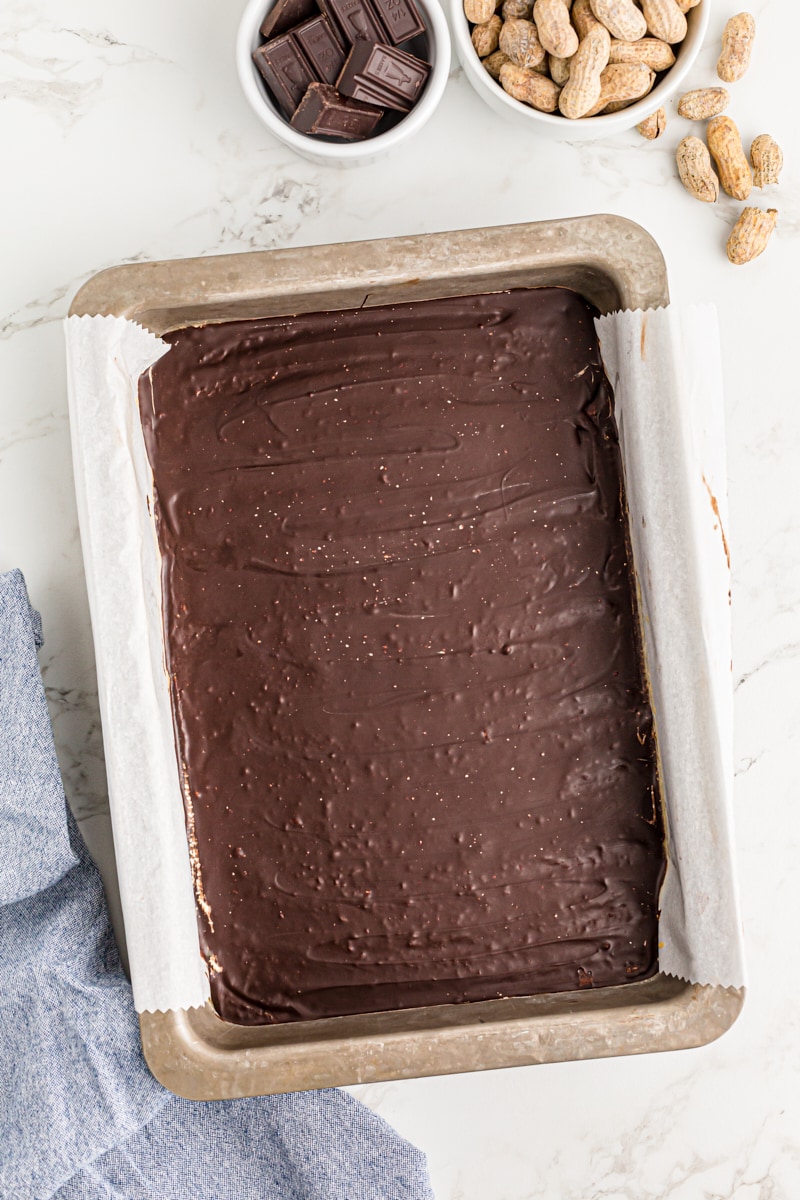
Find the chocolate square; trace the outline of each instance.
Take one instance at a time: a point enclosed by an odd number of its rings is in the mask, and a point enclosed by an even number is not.
[[[370,135],[383,115],[383,109],[360,103],[342,95],[327,83],[311,83],[291,121],[292,127],[303,133],[341,138],[347,140],[362,140]]]

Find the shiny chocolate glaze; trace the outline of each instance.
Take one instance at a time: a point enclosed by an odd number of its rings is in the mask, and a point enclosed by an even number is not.
[[[664,862],[652,726],[637,645],[616,432],[589,305],[567,289],[547,288],[183,329],[166,336],[173,347],[140,382],[142,417],[155,480],[165,599],[166,636],[203,952],[211,969],[214,1004],[225,1020],[251,1024],[606,985],[642,978],[656,969],[657,898]]]

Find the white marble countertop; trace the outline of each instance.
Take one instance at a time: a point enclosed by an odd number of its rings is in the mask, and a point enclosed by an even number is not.
[[[724,257],[724,240],[740,206],[725,198],[712,208],[691,200],[674,177],[672,151],[690,127],[673,115],[662,140],[647,144],[634,132],[603,142],[570,145],[524,137],[484,107],[455,68],[441,107],[416,139],[387,158],[345,171],[311,165],[274,143],[239,94],[232,46],[242,2],[135,0],[5,0],[0,11],[0,61],[3,269],[0,279],[0,570],[20,566],[45,624],[44,674],[68,796],[99,854],[107,843],[104,779],[90,631],[73,492],[60,320],[79,284],[97,270],[119,262],[357,239],[603,212],[616,212],[644,224],[664,249],[673,298],[718,303],[726,371],[733,604],[737,840],[750,985],[743,1016],[721,1042],[702,1050],[359,1087],[353,1090],[427,1151],[438,1200],[706,1200],[792,1200],[800,1195],[800,960],[794,950],[800,899],[797,757],[800,753],[800,522],[795,501],[800,450],[795,279],[800,270],[800,137],[795,103],[794,6],[787,0],[755,0],[750,6],[760,24],[754,66],[735,91],[730,111],[747,139],[768,130],[783,144],[788,164],[779,188],[757,203],[780,208],[779,229],[765,257],[746,268],[733,268]],[[720,29],[735,6],[716,0],[707,44],[689,79],[690,87],[711,83]]]

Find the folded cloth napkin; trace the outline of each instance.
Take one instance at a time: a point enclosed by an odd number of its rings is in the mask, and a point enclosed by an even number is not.
[[[0,1198],[10,1200],[292,1200],[433,1200],[423,1155],[381,1119],[345,1093],[332,1089],[248,1100],[196,1103],[179,1099],[161,1087],[150,1074],[142,1056],[130,987],[123,973],[107,915],[102,884],[65,803],[36,654],[42,643],[40,616],[31,608],[20,571],[0,575],[0,1130]]]

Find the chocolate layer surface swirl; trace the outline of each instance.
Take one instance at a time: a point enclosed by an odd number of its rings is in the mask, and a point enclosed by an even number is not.
[[[173,347],[140,382],[142,418],[155,481],[177,743],[184,768],[202,947],[211,968],[214,1005],[225,1019],[249,1024],[606,985],[644,977],[655,969],[657,896],[664,864],[652,725],[637,648],[615,425],[588,304],[568,290],[547,288],[184,329],[166,336]]]

